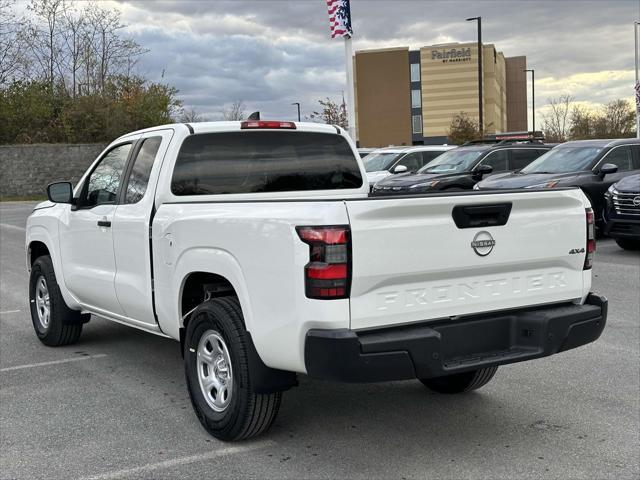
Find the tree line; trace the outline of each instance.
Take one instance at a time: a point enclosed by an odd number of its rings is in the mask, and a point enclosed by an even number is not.
[[[98,142],[110,140],[129,131],[170,122],[182,113],[182,106],[177,96],[177,90],[167,84],[149,81],[136,71],[137,61],[148,51],[125,34],[119,10],[105,8],[98,3],[69,0],[31,0],[23,15],[16,12],[17,0],[0,0],[0,143],[13,143]]]
[[[632,104],[624,99],[617,99],[595,109],[589,109],[582,105],[577,104],[574,97],[569,94],[563,94],[558,97],[548,99],[548,109],[542,116],[542,131],[547,142],[564,142],[570,140],[621,138],[635,137],[635,112]],[[453,144],[462,144],[468,141],[482,138],[483,134],[479,128],[478,122],[465,112],[459,112],[452,119],[449,129],[449,141]]]
[[[575,98],[569,94],[563,94],[556,98],[548,99],[549,110],[543,116],[543,130],[548,142],[563,142],[569,140],[575,140],[605,138],[625,138],[635,136],[635,111],[631,103],[623,99],[614,100],[596,109],[590,109],[575,103]]]

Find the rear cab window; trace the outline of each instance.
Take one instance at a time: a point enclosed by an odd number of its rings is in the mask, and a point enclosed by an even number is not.
[[[171,183],[171,192],[178,196],[321,190],[348,189],[361,188],[363,181],[358,162],[349,144],[342,135],[311,132],[256,131],[252,132],[228,132],[191,135],[184,140],[176,160]]]
[[[133,204],[139,202],[144,196],[146,191],[154,161],[162,141],[162,137],[150,137],[142,140],[142,144],[133,162],[133,165],[126,186],[124,204]]]

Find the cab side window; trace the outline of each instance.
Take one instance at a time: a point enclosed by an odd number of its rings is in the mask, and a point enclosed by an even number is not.
[[[400,166],[401,165],[406,166],[409,172],[414,172],[418,170],[423,164],[421,152],[411,153],[406,155],[398,162],[396,166]]]
[[[81,200],[81,206],[84,208],[91,208],[103,204],[111,204],[115,203],[120,186],[124,168],[126,164],[128,156],[132,146],[131,144],[124,144],[111,149],[101,160],[91,173],[87,179],[86,188]]]
[[[604,158],[600,165],[601,166],[607,163],[613,164],[618,166],[618,172],[628,171],[633,169],[633,164],[631,147],[627,146],[620,146],[612,149]]]
[[[422,154],[422,166],[426,165],[434,159],[443,153],[445,152],[441,151],[423,151]]]
[[[124,204],[133,204],[138,202],[143,198],[146,191],[154,161],[163,137],[151,137],[143,140],[143,143],[137,154],[126,186]]]
[[[494,169],[492,173],[495,173],[507,171],[508,150],[498,150],[488,154],[481,162],[481,164],[490,166]]]
[[[528,165],[542,154],[546,152],[545,150],[531,149],[515,149],[511,151],[511,155],[510,170],[520,170]]]
[[[630,147],[632,151],[635,158],[634,159],[634,169],[640,169],[640,145],[633,145]]]

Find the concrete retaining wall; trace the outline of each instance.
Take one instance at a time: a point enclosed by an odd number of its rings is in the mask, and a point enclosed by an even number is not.
[[[0,197],[46,196],[46,186],[51,182],[64,180],[71,181],[75,185],[89,166],[107,145],[101,144],[36,144],[26,145],[0,146]]]

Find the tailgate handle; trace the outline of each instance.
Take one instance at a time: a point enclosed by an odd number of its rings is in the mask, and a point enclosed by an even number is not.
[[[507,223],[512,207],[512,203],[475,205],[458,205],[453,208],[452,215],[455,223],[458,228],[473,228],[495,226],[502,226]]]

